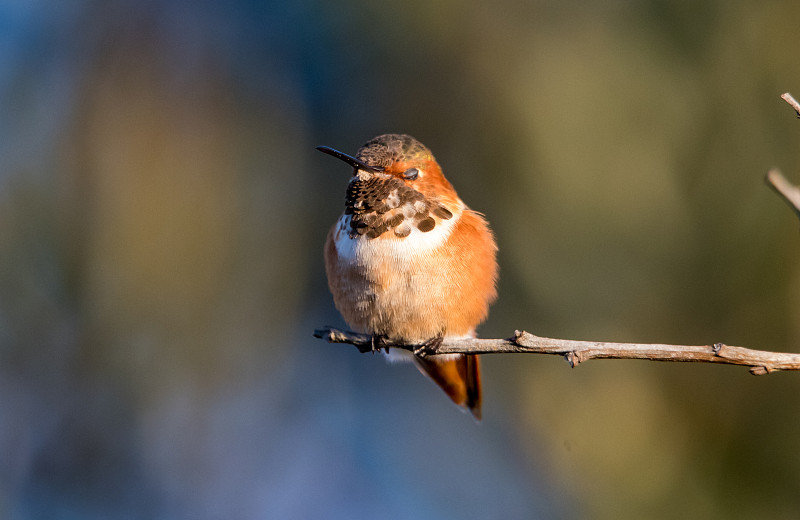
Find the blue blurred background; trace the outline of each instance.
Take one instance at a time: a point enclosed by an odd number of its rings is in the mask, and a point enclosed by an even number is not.
[[[0,1],[0,519],[379,518],[383,519],[602,518],[795,518],[800,507],[800,376],[786,372],[757,378],[736,367],[594,360],[572,370],[558,357],[484,356],[484,422],[476,424],[415,370],[311,338],[315,326],[342,325],[325,283],[321,252],[327,230],[341,211],[348,170],[313,149],[324,144],[350,152],[380,132],[409,132],[431,148],[464,201],[490,218],[500,246],[500,297],[480,335],[506,338],[515,329],[572,339],[703,344],[717,342],[795,352],[800,338],[800,239],[796,217],[761,181],[768,167],[779,166],[797,183],[800,179],[800,124],[779,94],[800,89],[800,4],[796,0],[472,1],[80,1]]]

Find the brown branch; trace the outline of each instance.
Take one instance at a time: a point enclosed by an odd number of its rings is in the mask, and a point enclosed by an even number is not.
[[[772,168],[766,175],[766,182],[771,187],[792,207],[800,218],[800,188],[794,185],[787,180],[778,169]]]
[[[788,92],[785,93],[780,96],[794,109],[797,114],[798,118],[800,118],[800,103]]]
[[[781,370],[800,370],[800,354],[770,352],[720,344],[697,346],[598,342],[556,339],[540,337],[523,331],[516,331],[514,337],[507,339],[474,339],[452,340],[446,339],[438,346],[409,345],[372,337],[367,334],[360,334],[327,327],[315,331],[314,336],[332,343],[345,343],[355,345],[361,353],[387,348],[400,348],[414,352],[421,356],[464,353],[473,354],[525,353],[559,355],[564,357],[572,367],[591,359],[644,359],[657,361],[718,363],[749,366],[751,374],[760,375]]]
[[[800,188],[794,185],[787,180],[778,169],[772,168],[766,175],[765,181],[771,187],[793,208],[800,218]],[[786,92],[780,96],[794,109],[797,115],[800,119],[800,104],[790,93]]]

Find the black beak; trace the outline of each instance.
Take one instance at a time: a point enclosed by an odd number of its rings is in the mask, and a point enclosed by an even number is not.
[[[373,172],[383,172],[384,168],[382,167],[370,166],[356,158],[326,146],[319,146],[315,148],[322,152],[337,158],[347,163],[357,169]]]

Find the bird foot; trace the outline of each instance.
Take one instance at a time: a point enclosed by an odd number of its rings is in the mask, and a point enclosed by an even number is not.
[[[413,351],[414,354],[419,357],[424,358],[428,356],[436,354],[439,348],[443,342],[443,335],[438,335],[427,340],[415,348]]]
[[[390,348],[386,345],[388,338],[388,336],[384,334],[373,334],[371,337],[371,349],[372,353],[378,352],[382,349],[385,349],[388,354]]]

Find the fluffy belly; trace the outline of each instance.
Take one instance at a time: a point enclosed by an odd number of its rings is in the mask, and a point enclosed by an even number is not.
[[[452,266],[444,265],[439,250],[445,246],[451,226],[440,226],[427,234],[397,239],[392,238],[371,240],[365,237],[351,238],[344,232],[346,221],[333,229],[326,252],[329,284],[337,307],[350,326],[362,332],[384,335],[409,342],[420,342],[448,332],[448,306],[453,288],[446,271]]]
[[[496,278],[495,245],[485,223],[478,215],[458,209],[453,217],[427,233],[412,234],[404,238],[385,238],[349,237],[346,215],[330,231],[326,245],[325,254],[328,281],[336,306],[350,327],[360,332],[385,335],[408,343],[419,343],[437,336],[466,336],[473,333],[477,325],[486,318],[489,303],[495,297],[494,282]]]
[[[341,265],[338,270],[344,275],[342,279],[347,280],[346,286],[334,291],[335,303],[350,325],[366,333],[383,334],[393,338],[413,342],[422,341],[447,332],[446,308],[447,289],[442,282],[440,270],[429,258],[417,259],[413,262],[405,262],[390,258],[378,262],[372,261],[367,265]]]

